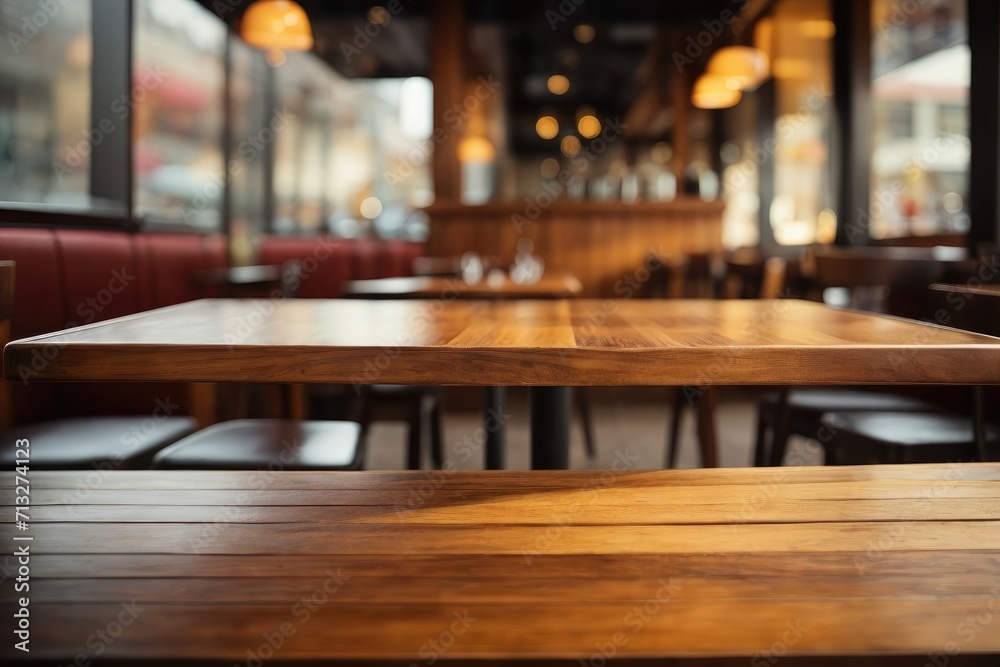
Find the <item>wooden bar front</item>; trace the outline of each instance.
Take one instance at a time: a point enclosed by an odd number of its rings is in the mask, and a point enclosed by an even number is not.
[[[583,297],[633,297],[648,278],[646,259],[651,250],[662,256],[677,253],[718,251],[723,249],[721,226],[723,203],[681,198],[671,202],[643,202],[630,205],[611,201],[552,201],[544,196],[525,200],[476,206],[444,204],[428,208],[432,226],[426,250],[429,256],[459,256],[468,250],[499,259],[503,265],[513,262],[518,242],[524,237],[533,241],[535,254],[545,260],[546,270],[570,271],[583,283]]]

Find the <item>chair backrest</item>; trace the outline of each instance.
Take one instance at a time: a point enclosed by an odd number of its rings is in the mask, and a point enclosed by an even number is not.
[[[842,248],[828,247],[815,250],[816,279],[822,288],[840,287],[852,289],[869,287],[918,288],[924,289],[944,275],[948,262],[965,259],[965,255],[957,256],[961,249],[949,249],[942,251],[932,248],[886,247],[872,247]]]
[[[993,336],[1000,337],[1000,285],[987,285],[979,286],[934,284],[929,287],[928,320],[941,325]]]
[[[787,263],[785,259],[776,256],[766,259],[763,266],[763,274],[760,283],[760,288],[758,297],[762,299],[776,299],[782,297],[785,290]]]
[[[717,271],[718,257],[712,253],[678,253],[666,255],[650,255],[649,260],[653,260],[662,267],[658,272],[658,284],[653,291],[655,296],[671,298],[686,298],[707,299],[716,297]]]
[[[754,298],[773,299],[782,297],[785,291],[790,260],[780,256],[766,256],[756,249],[745,248],[734,251],[728,255],[725,261],[725,269],[724,294],[725,298]]]
[[[968,257],[966,249],[945,247],[928,248],[910,247],[826,247],[815,250],[815,267],[817,284],[821,289],[846,288],[850,293],[850,306],[857,308],[919,318],[924,310],[926,289],[930,284],[938,282],[957,266],[963,266]]]

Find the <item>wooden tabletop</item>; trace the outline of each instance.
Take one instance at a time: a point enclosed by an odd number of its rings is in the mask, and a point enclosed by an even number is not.
[[[936,283],[931,285],[929,289],[939,291],[961,293],[994,297],[1000,297],[1000,284],[981,284],[977,285],[967,284],[952,284]]]
[[[505,273],[497,281],[485,276],[479,283],[469,285],[457,277],[426,276],[386,278],[382,279],[349,281],[345,283],[344,294],[353,297],[374,299],[425,298],[435,299],[470,298],[488,299],[493,298],[520,298],[547,299],[572,298],[582,293],[584,287],[576,277],[567,273],[551,272],[543,275],[537,283],[529,284],[514,283]]]
[[[15,653],[9,632],[16,594],[9,582],[0,589],[5,631],[0,657],[71,662],[79,653],[93,659],[96,645],[105,659],[213,660],[240,665],[270,637],[281,643],[275,659],[369,658],[425,661],[433,651],[440,658],[589,658],[603,645],[622,657],[809,655],[919,654],[1000,652],[1000,464],[662,471],[304,473],[152,472],[118,471],[88,482],[87,473],[30,473],[30,525],[14,530],[14,475],[0,478],[5,515],[0,537],[6,545],[30,545],[30,655]],[[124,618],[111,643],[94,640],[95,633]]]
[[[248,266],[227,267],[211,269],[198,273],[195,277],[196,281],[206,285],[251,285],[280,282],[282,278],[282,268],[278,265],[254,265]]]
[[[1000,382],[1000,339],[889,317],[834,309],[806,301],[627,300],[429,301],[303,300],[201,300],[7,344],[4,357],[6,374],[9,379],[56,380],[414,384],[485,386],[570,386],[918,383],[990,384]]]

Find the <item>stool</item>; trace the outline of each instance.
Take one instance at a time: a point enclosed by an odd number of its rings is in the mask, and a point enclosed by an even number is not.
[[[961,415],[905,412],[841,412],[824,414],[820,421],[830,437],[822,443],[827,457],[827,465],[865,463],[872,459],[887,463],[928,463],[978,460],[972,418]],[[997,442],[998,430],[990,425],[985,425],[986,443]]]
[[[196,431],[196,420],[186,417],[169,417],[157,420],[147,416],[111,416],[106,417],[66,418],[24,425],[9,429],[1,436],[5,452],[4,467],[9,469],[15,465],[15,440],[26,439],[30,441],[29,457],[31,470],[79,470],[111,466],[120,469],[146,469],[157,452]]]
[[[267,469],[301,471],[358,470],[362,469],[361,425],[355,422],[333,421],[311,421],[264,419],[248,419],[224,422],[211,426],[177,442],[158,453],[154,459],[154,467],[161,469],[240,470],[254,470]]]

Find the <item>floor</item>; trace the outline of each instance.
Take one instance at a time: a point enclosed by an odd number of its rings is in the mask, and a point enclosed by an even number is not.
[[[575,469],[607,469],[617,458],[631,469],[654,469],[664,467],[666,432],[672,404],[672,388],[591,388],[590,394],[598,453],[597,460],[587,460],[579,417],[575,415],[571,430],[571,467]],[[717,417],[721,466],[738,467],[751,465],[756,426],[756,391],[744,389],[723,390]],[[447,459],[456,469],[482,469],[484,436],[480,407],[466,396],[446,393],[444,433]],[[400,469],[405,467],[406,426],[400,422],[378,422],[371,427],[365,466],[371,470]],[[507,469],[530,469],[528,410],[527,391],[512,390],[509,397],[507,429]],[[678,468],[700,467],[693,410],[687,410],[681,425],[682,433]],[[800,465],[822,464],[822,453],[818,446],[804,439],[793,438],[789,446],[788,458]],[[425,467],[429,467],[429,459],[425,453]]]

